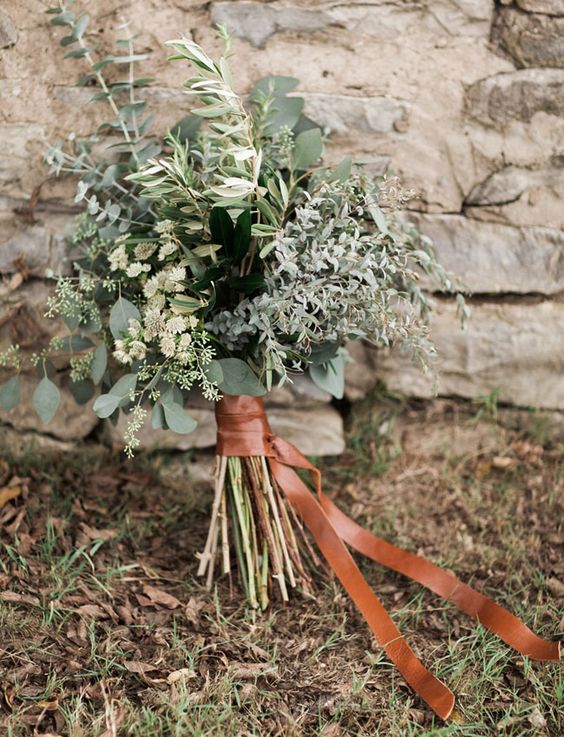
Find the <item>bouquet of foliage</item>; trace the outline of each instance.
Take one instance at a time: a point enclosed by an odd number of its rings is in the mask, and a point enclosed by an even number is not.
[[[87,59],[91,72],[81,83],[97,83],[95,98],[106,102],[116,116],[101,131],[122,134],[117,142],[111,138],[110,159],[95,153],[99,140],[70,140],[70,148],[57,145],[46,156],[53,172],[78,175],[76,202],[85,204],[70,243],[75,275],[57,277],[47,314],[62,317],[71,334],[55,338],[41,355],[32,357],[41,377],[33,399],[40,418],[49,422],[56,410],[59,392],[50,353],[70,352],[70,390],[83,403],[98,394],[93,406],[98,416],[116,421],[121,411],[129,417],[124,449],[130,457],[139,441],[138,431],[150,411],[152,426],[184,433],[198,430],[186,406],[195,390],[214,403],[225,395],[258,396],[306,371],[317,385],[339,398],[344,392],[345,341],[361,338],[383,346],[399,341],[424,363],[432,351],[423,319],[429,305],[418,285],[418,273],[428,271],[447,291],[453,287],[438,264],[429,241],[401,222],[396,213],[406,199],[395,178],[372,178],[346,160],[334,168],[321,165],[324,137],[321,128],[302,113],[303,98],[289,95],[298,81],[284,76],[262,79],[251,92],[246,105],[233,88],[226,54],[216,63],[194,42],[184,39],[169,42],[175,60],[187,62],[194,74],[185,81],[186,91],[199,105],[160,142],[149,136],[145,103],[136,97],[148,80],[106,81],[107,69],[138,60],[130,38],[120,42],[125,54],[94,61],[84,39],[88,18],[57,7],[52,23],[69,28],[63,40],[69,55]],[[218,462],[218,480],[209,537],[200,568],[211,584],[219,534],[224,552],[229,550],[227,519],[232,521],[242,580],[252,605],[266,607],[273,574],[284,600],[289,585],[309,589],[309,576],[301,555],[303,540],[274,485],[256,510],[251,480],[268,488],[269,474],[264,462],[222,458]],[[3,361],[21,370],[24,358],[14,348]],[[223,555],[223,572],[231,571],[229,555]]]
[[[62,6],[52,10],[52,23],[68,29],[62,42],[71,57],[83,58],[91,69],[80,83],[96,85],[95,98],[108,104],[113,117],[103,129],[111,134],[112,148],[101,149],[97,138],[55,146],[46,157],[54,173],[69,172],[78,177],[76,201],[85,205],[70,243],[75,275],[57,277],[47,314],[63,318],[70,335],[53,339],[42,353],[33,357],[40,379],[33,398],[39,416],[48,423],[58,407],[60,373],[54,371],[50,353],[69,352],[69,387],[80,403],[96,397],[93,407],[98,416],[116,422],[121,411],[129,416],[124,448],[130,457],[139,442],[137,434],[150,411],[152,426],[184,433],[198,430],[188,408],[194,391],[217,404],[218,429],[217,472],[208,538],[198,568],[210,587],[219,564],[224,574],[236,573],[252,606],[265,608],[276,590],[285,602],[292,587],[309,592],[318,557],[303,529],[303,519],[323,553],[382,640],[396,663],[406,658],[401,636],[384,635],[371,620],[376,603],[354,588],[358,571],[341,540],[356,545],[334,506],[320,494],[318,503],[291,467],[308,468],[319,487],[316,470],[298,451],[271,434],[259,397],[305,371],[318,386],[337,397],[343,396],[346,342],[360,338],[381,347],[400,343],[425,365],[432,352],[425,319],[429,306],[418,279],[424,271],[445,291],[455,291],[428,242],[397,213],[408,199],[393,176],[374,178],[347,159],[335,167],[321,164],[325,132],[302,113],[303,99],[292,94],[298,80],[271,76],[257,83],[245,102],[233,88],[228,62],[229,39],[222,30],[227,53],[217,62],[187,38],[171,41],[172,59],[187,63],[192,71],[184,86],[196,104],[192,114],[172,129],[163,142],[152,136],[140,91],[150,80],[136,79],[132,67],[137,59],[131,37],[119,43],[124,52],[95,61],[84,37],[89,20]],[[21,371],[26,362],[15,347],[1,358],[4,364]],[[407,678],[431,704],[436,678],[426,684]],[[126,79],[107,80],[107,70],[130,66]],[[2,391],[13,398],[17,393],[15,376]]]

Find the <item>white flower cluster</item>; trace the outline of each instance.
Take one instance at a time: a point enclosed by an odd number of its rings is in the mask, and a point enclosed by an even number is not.
[[[199,384],[208,399],[217,399],[217,387],[208,381],[205,369],[214,356],[209,336],[201,327],[199,318],[184,306],[176,306],[173,301],[186,291],[187,263],[174,232],[174,224],[169,220],[163,220],[154,225],[159,238],[130,245],[124,237],[117,239],[108,257],[111,271],[123,272],[122,282],[132,288],[137,297],[137,305],[140,311],[140,319],[129,319],[127,334],[115,340],[113,355],[118,362],[125,365],[140,364],[139,374],[148,382],[161,366],[163,379],[189,390],[194,383]]]

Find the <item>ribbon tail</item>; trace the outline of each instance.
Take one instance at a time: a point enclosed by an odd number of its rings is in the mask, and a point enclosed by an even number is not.
[[[450,689],[425,668],[411,649],[382,605],[362,575],[350,553],[319,501],[290,466],[274,458],[268,458],[273,477],[283,490],[289,502],[297,511],[312,535],[319,548],[341,583],[364,617],[378,641],[407,682],[432,709],[444,720],[448,719],[454,706],[454,695]]]
[[[404,575],[421,584],[446,600],[451,601],[460,609],[497,635],[507,644],[524,655],[541,660],[560,660],[560,643],[544,640],[531,631],[524,623],[507,610],[461,581],[452,574],[442,569],[424,558],[400,549],[370,533],[347,516],[326,496],[322,494],[320,498],[321,506],[337,533],[354,549],[378,563]]]
[[[337,534],[351,547],[372,560],[414,580],[453,604],[497,635],[507,644],[522,654],[538,660],[560,660],[560,642],[544,640],[530,630],[524,623],[504,608],[449,573],[424,558],[400,549],[367,531],[342,512],[322,491],[320,471],[292,445],[277,436],[272,441],[279,462],[306,469],[313,475],[320,504]]]

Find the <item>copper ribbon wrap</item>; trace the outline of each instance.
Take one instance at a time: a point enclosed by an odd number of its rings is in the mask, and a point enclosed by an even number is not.
[[[450,689],[425,668],[411,649],[362,575],[345,544],[375,561],[416,581],[455,605],[500,637],[506,643],[521,653],[535,659],[557,660],[561,657],[559,643],[542,640],[514,615],[426,559],[398,548],[368,532],[339,510],[322,491],[320,472],[291,444],[272,434],[265,413],[262,399],[244,396],[226,396],[216,405],[217,433],[217,454],[223,456],[267,456],[272,475],[304,522],[331,568],[366,620],[377,640],[407,682],[442,719],[448,719],[454,706],[454,696]],[[313,494],[293,468],[307,469],[312,475],[317,493]]]

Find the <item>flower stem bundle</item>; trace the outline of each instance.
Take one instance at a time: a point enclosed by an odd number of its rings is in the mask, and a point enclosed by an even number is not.
[[[288,602],[293,589],[297,589],[306,595],[313,595],[313,583],[310,571],[312,562],[316,568],[321,563],[308,539],[301,523],[276,482],[271,475],[267,458],[260,456],[235,457],[217,456],[214,497],[208,534],[204,549],[200,556],[198,575],[205,576],[207,587],[211,587],[218,570],[224,575],[233,576],[235,567],[232,555],[236,558],[236,572],[251,607],[265,609],[274,595],[284,602]]]

